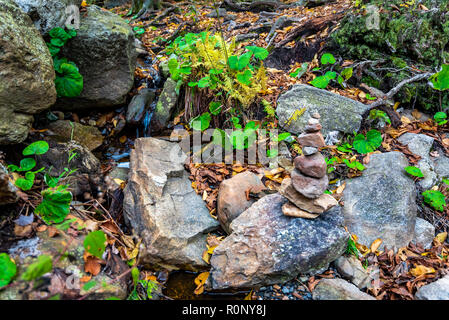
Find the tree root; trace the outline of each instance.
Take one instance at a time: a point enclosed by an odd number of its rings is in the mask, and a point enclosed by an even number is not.
[[[222,6],[226,7],[236,12],[242,12],[247,11],[254,12],[269,11],[273,11],[277,9],[284,9],[289,8],[292,6],[275,1],[265,0],[267,1],[259,1],[247,3],[244,2],[240,3],[236,3],[231,0],[223,0]]]

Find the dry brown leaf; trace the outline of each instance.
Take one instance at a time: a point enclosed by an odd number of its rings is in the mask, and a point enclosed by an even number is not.
[[[410,274],[416,277],[418,277],[427,274],[435,273],[435,269],[430,267],[427,267],[423,265],[419,265],[414,268],[410,270]]]
[[[101,260],[95,257],[91,256],[88,256],[85,262],[85,267],[84,269],[86,273],[90,273],[94,276],[98,275],[99,274],[101,270],[101,266],[100,262]]]
[[[380,246],[382,242],[382,241],[379,237],[378,239],[374,240],[370,247],[371,252],[374,253],[377,251]]]

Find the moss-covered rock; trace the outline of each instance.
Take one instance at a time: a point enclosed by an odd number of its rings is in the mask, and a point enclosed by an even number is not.
[[[421,1],[427,10],[417,4],[413,6],[404,6],[404,1],[400,0],[388,1],[373,0],[364,2],[364,6],[355,9],[347,15],[340,23],[340,27],[331,36],[333,41],[331,45],[345,58],[350,58],[360,60],[379,60],[383,61],[377,68],[369,67],[370,76],[364,77],[363,82],[381,89],[387,91],[403,80],[409,78],[416,73],[416,69],[424,71],[433,72],[444,63],[449,61],[449,17],[447,13],[449,6],[449,0],[436,1],[432,0]],[[440,104],[440,94],[423,82],[406,85],[400,92],[397,97],[399,101],[426,109],[436,110]],[[379,7],[379,29],[368,27],[373,15],[364,9],[369,4]],[[449,93],[443,93],[441,99],[443,107],[449,108]]]

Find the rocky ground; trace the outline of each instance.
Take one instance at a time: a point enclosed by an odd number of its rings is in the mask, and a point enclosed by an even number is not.
[[[132,1],[52,1],[0,0],[0,34],[15,35],[8,40],[0,39],[0,205],[0,269],[9,271],[0,277],[0,299],[218,299],[295,300],[449,300],[448,232],[449,125],[434,114],[445,109],[446,90],[440,92],[439,103],[421,87],[435,70],[435,61],[426,54],[406,60],[400,70],[383,51],[397,44],[388,37],[389,45],[375,47],[369,38],[360,36],[355,45],[371,44],[365,60],[357,50],[345,47],[347,39],[338,31],[352,25],[351,15],[366,16],[366,12],[351,1],[285,1],[241,3],[225,0],[218,9],[208,3],[164,2],[161,10],[147,12],[139,17],[127,15]],[[260,157],[258,164],[249,164],[249,155],[241,162],[195,162],[195,155],[217,147],[205,140],[201,150],[190,150],[192,118],[209,109],[210,93],[195,95],[173,75],[171,46],[178,37],[207,30],[219,33],[223,40],[235,39],[238,48],[256,46],[269,49],[265,60],[266,84],[240,118],[244,125],[253,122],[267,129],[279,129],[287,138],[280,142],[276,158]],[[48,49],[55,27],[63,27],[62,8],[73,4],[81,14],[76,36],[67,41],[60,54],[74,62],[83,78],[83,90],[75,97],[62,97],[56,90],[54,79],[59,70]],[[52,181],[69,186],[69,203],[62,219],[63,199],[52,199],[51,222],[41,211],[47,188],[54,190]],[[442,9],[430,1],[412,7],[397,0],[387,8],[400,18],[403,10],[415,10],[416,16],[438,14]],[[225,112],[209,122],[213,128],[231,129],[231,104]],[[36,148],[30,153],[34,166],[22,161],[30,144],[44,140],[49,148]],[[440,46],[440,24],[422,19]],[[310,85],[337,70],[339,75],[322,88]],[[399,58],[424,50],[420,43],[414,50],[407,48],[398,51]],[[405,98],[415,89],[423,95],[413,103]],[[31,188],[23,188],[32,171],[41,167],[45,170],[33,173]],[[416,79],[398,87],[401,79],[418,75]],[[104,237],[92,244],[91,237],[100,233]],[[260,136],[254,145],[268,144]],[[447,53],[442,45],[442,62]],[[378,113],[370,112],[377,103]],[[389,79],[386,70],[396,74]]]

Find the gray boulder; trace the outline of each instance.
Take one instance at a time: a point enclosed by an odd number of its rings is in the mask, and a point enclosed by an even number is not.
[[[399,137],[398,141],[405,145],[407,145],[410,151],[415,154],[420,156],[422,158],[417,165],[421,170],[424,176],[424,178],[417,183],[424,189],[428,189],[435,185],[437,181],[437,175],[434,171],[434,166],[429,154],[431,149],[433,145],[434,139],[431,137],[423,134],[405,133]]]
[[[294,134],[298,134],[303,132],[308,120],[314,112],[318,112],[321,116],[322,131],[323,135],[327,135],[330,131],[338,131],[346,133],[351,133],[359,130],[361,123],[363,113],[367,110],[367,106],[361,103],[328,91],[320,89],[307,85],[295,85],[288,91],[284,93],[278,98],[276,112],[278,116],[280,125],[286,130]],[[305,112],[299,117],[295,116],[295,112],[300,110],[306,108]]]
[[[133,86],[134,74],[136,62],[135,37],[131,28],[121,17],[93,5],[88,7],[87,14],[83,14],[80,21],[80,27],[76,36],[68,41],[63,50],[63,55],[76,64],[84,78],[84,87],[79,98],[61,99],[61,107],[68,109],[85,109],[91,107],[109,107],[119,105],[125,102],[127,94]]]
[[[419,288],[415,295],[415,300],[449,300],[449,276],[446,276],[438,280],[427,285],[425,285]]]
[[[74,13],[68,8],[71,4],[78,8],[80,7],[82,0],[60,0],[56,1],[52,0],[14,0],[24,12],[28,14],[33,21],[36,28],[45,36],[50,30],[56,27],[64,28],[66,23],[72,14],[78,14],[80,12]]]
[[[414,182],[405,172],[404,167],[409,165],[407,159],[401,152],[390,152],[379,154],[372,154],[368,165],[362,176],[347,181],[343,196],[344,205],[343,210],[346,225],[352,234],[356,234],[360,243],[368,246],[379,237],[383,240],[383,244],[390,248],[394,247],[398,249],[407,245],[412,240],[414,235],[417,208],[416,201],[416,191]]]
[[[313,291],[313,300],[377,300],[373,297],[361,291],[354,285],[342,279],[335,278],[333,279],[322,279],[316,286]]]
[[[217,228],[220,223],[211,217],[201,196],[195,193],[183,165],[186,158],[178,144],[152,138],[140,138],[135,141],[135,149],[131,152],[129,180],[125,190],[124,208],[125,216],[137,236],[143,240],[143,246],[140,252],[141,262],[158,267],[173,269],[182,269],[195,271],[206,268],[207,264],[202,258],[202,254],[206,249],[206,242],[207,234]]]
[[[300,273],[315,273],[325,268],[343,253],[347,245],[348,235],[342,227],[343,220],[339,207],[334,208],[315,219],[294,218],[285,216],[282,211],[282,205],[289,201],[278,193],[264,197],[255,203],[232,222],[230,228],[232,233],[219,244],[211,258],[211,271],[208,286],[212,289],[239,288],[259,287],[274,284],[283,283],[292,279]]]
[[[49,108],[56,100],[56,92],[54,82],[55,75],[52,58],[44,41],[28,16],[11,0],[0,0],[0,111],[0,144],[13,144],[22,142],[26,139],[33,120],[33,115]]]
[[[146,111],[155,98],[155,90],[146,88],[141,90],[140,90],[138,94],[133,97],[127,109],[126,115],[126,119],[127,123],[137,125],[135,124],[140,124],[144,116]]]
[[[415,229],[413,241],[415,244],[420,243],[422,244],[425,249],[429,249],[431,247],[433,240],[435,236],[435,228],[432,224],[425,220],[417,217],[415,225]]]

